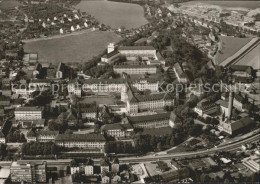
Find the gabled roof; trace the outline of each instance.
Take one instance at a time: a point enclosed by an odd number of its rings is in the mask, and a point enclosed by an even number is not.
[[[38,130],[37,135],[46,136],[56,136],[60,133],[57,131],[43,130],[40,131],[39,132]]]
[[[238,94],[235,94],[234,98],[241,103],[243,103],[244,99],[243,97]]]
[[[233,132],[237,130],[239,130],[248,126],[252,124],[253,122],[254,124],[254,119],[253,121],[250,117],[247,117],[243,118],[239,120],[232,123],[231,124],[231,128]]]
[[[32,129],[28,131],[27,136],[28,137],[36,137],[36,134]]]
[[[101,127],[102,132],[103,131],[114,130],[124,130],[124,128],[121,124],[117,123],[112,123],[114,124],[106,124]]]
[[[149,115],[139,116],[129,116],[127,117],[132,124],[146,122],[156,121],[165,119],[169,119],[170,117],[170,113],[162,113],[158,114]]]
[[[33,106],[26,106],[22,107],[18,107],[17,109],[14,110],[17,111],[43,111],[43,107]]]
[[[102,142],[106,141],[105,137],[101,134],[83,134],[85,135],[79,134],[59,134],[56,139],[56,141],[79,141],[83,142],[87,141],[85,142],[91,141],[95,142],[98,141],[102,141]]]
[[[232,65],[228,68],[232,71],[242,71],[246,72],[251,75],[252,73],[253,68],[251,66],[237,65]]]

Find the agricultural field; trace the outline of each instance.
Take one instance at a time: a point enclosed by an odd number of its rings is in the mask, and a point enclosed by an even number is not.
[[[143,8],[139,5],[134,4],[117,2],[105,1],[81,1],[76,7],[76,8],[82,10],[80,11],[86,12],[94,16],[97,20],[106,25],[108,25],[113,28],[118,28],[122,26],[123,26],[128,29],[135,28],[137,28],[149,22],[144,18],[144,12]]]
[[[104,51],[104,50],[110,42],[117,42],[121,40],[121,37],[112,32],[93,31],[89,31],[81,34],[68,36],[59,38],[55,38],[46,40],[34,41],[29,42],[24,45],[24,49],[26,53],[38,53],[40,62],[55,63],[63,62],[66,63],[79,63],[86,62],[94,57]]]

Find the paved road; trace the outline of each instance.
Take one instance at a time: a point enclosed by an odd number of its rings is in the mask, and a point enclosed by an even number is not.
[[[251,136],[242,140],[231,143],[227,145],[223,145],[216,148],[211,148],[213,149],[199,151],[193,152],[176,153],[170,154],[165,154],[154,156],[148,155],[150,156],[137,157],[119,158],[121,164],[122,163],[136,163],[148,161],[167,160],[174,158],[185,157],[193,157],[205,155],[213,154],[220,151],[235,151],[241,149],[241,145],[246,143],[250,143],[254,142],[259,141],[260,137],[260,134],[256,134],[256,135]]]

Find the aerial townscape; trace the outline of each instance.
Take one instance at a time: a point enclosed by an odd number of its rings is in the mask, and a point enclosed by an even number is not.
[[[210,1],[166,0],[0,0],[0,184],[25,183],[189,183],[258,183],[260,178],[260,1]]]

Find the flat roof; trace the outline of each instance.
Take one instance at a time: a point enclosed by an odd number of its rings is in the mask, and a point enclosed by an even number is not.
[[[0,171],[0,178],[3,179],[7,179],[9,177],[10,173],[10,168],[1,168]]]

